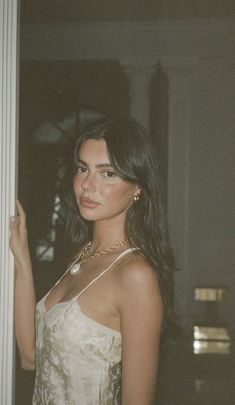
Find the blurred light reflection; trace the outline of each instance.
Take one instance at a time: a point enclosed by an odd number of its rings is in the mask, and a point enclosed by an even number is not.
[[[231,345],[230,341],[209,341],[195,340],[193,346],[194,350],[194,354],[210,354],[208,353],[217,354],[230,354]]]
[[[194,289],[195,296],[195,300],[198,301],[224,301],[228,296],[228,289],[226,288],[212,288],[198,287]]]
[[[230,339],[229,333],[227,329],[228,328],[220,327],[200,326],[194,326],[194,339],[199,340],[197,339],[220,340],[224,340],[229,341]]]

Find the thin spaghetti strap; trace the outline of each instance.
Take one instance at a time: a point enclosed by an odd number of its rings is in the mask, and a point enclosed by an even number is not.
[[[84,292],[94,283],[100,278],[107,272],[111,269],[111,267],[119,261],[123,256],[132,251],[134,251],[138,249],[136,248],[128,248],[119,255],[113,262],[88,284],[85,288],[80,291],[74,298],[75,300],[80,297],[80,295]]]

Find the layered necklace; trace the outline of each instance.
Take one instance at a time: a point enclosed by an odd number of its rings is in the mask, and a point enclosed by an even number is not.
[[[127,238],[124,239],[119,241],[108,249],[95,252],[87,257],[86,257],[92,247],[92,241],[89,242],[80,253],[76,259],[71,265],[69,270],[71,275],[75,275],[80,272],[81,266],[81,264],[83,264],[91,260],[100,256],[105,256],[110,254],[115,250],[124,245],[128,240]]]

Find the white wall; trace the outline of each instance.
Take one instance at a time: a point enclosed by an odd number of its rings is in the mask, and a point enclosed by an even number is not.
[[[230,318],[231,326],[235,326],[235,313],[234,232],[234,191],[235,177],[234,173],[235,131],[235,66],[234,61],[227,59],[212,59],[202,61],[192,76],[191,97],[191,121],[189,163],[189,253],[190,285],[201,284],[214,286],[220,285],[229,287],[230,301],[227,308],[228,309],[227,318]]]
[[[221,321],[228,321],[233,328],[235,322],[235,304],[234,243],[234,185],[235,181],[233,167],[235,147],[234,141],[235,123],[235,75],[234,62],[228,53],[227,57],[202,59],[197,66],[193,67],[189,74],[185,73],[183,81],[186,88],[174,86],[175,92],[174,96],[180,104],[175,106],[176,116],[172,123],[170,136],[174,139],[170,153],[171,159],[169,163],[171,176],[169,194],[173,195],[170,201],[170,208],[172,231],[179,261],[182,265],[182,274],[177,275],[177,295],[181,313],[185,315],[186,325],[189,327],[197,313],[193,298],[193,287],[198,286],[229,286],[230,299],[221,312],[222,317]],[[186,148],[184,157],[181,147]],[[181,191],[173,190],[178,186]],[[183,118],[183,109],[186,115]],[[170,167],[173,161],[175,166]],[[182,237],[183,226],[185,231]],[[181,120],[179,125],[177,118]]]

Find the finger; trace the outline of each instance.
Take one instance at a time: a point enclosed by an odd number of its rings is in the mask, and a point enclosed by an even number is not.
[[[26,227],[26,215],[24,210],[19,200],[17,198],[16,203],[16,207],[18,211],[19,217],[19,224],[21,229],[27,228]]]
[[[16,216],[11,216],[10,219],[10,230],[12,235],[16,235],[18,232],[19,218]]]
[[[13,227],[17,227],[19,224],[19,217],[17,216],[10,216],[10,226]]]
[[[25,212],[22,205],[19,200],[20,199],[16,199],[16,206],[19,212],[23,213],[25,216]]]

